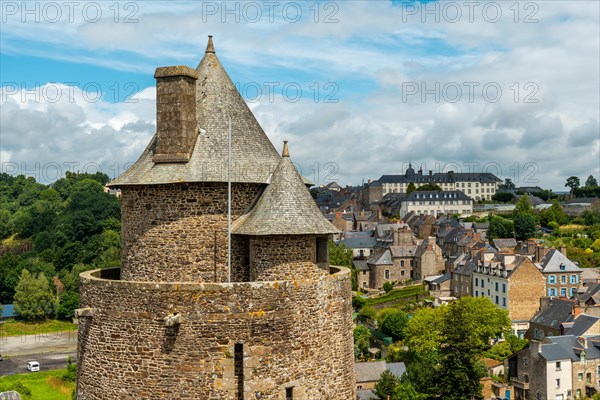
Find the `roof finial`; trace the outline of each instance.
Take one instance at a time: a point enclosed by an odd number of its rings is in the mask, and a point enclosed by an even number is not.
[[[282,153],[282,157],[289,157],[288,141],[286,140],[284,140],[283,150]]]
[[[208,35],[208,42],[207,47],[205,53],[215,53],[215,51],[212,38],[214,37],[212,35]]]

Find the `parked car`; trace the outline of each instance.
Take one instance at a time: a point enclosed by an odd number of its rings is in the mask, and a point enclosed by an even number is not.
[[[31,361],[27,363],[27,370],[31,371],[32,372],[36,372],[40,370],[40,366],[38,362],[36,361]]]

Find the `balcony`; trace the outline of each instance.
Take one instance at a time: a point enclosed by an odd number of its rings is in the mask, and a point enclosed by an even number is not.
[[[529,390],[529,382],[527,382],[513,378],[511,381],[513,385],[516,389]]]

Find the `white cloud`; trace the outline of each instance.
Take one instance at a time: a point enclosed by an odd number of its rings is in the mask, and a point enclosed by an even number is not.
[[[115,23],[109,18],[91,24],[79,16],[74,23],[24,24],[11,18],[3,27],[2,51],[14,54],[32,54],[53,59],[70,60],[135,72],[152,70],[160,60],[195,67],[204,48],[206,34],[214,33],[217,52],[228,70],[241,71],[259,82],[273,81],[273,76],[290,81],[328,76],[339,84],[339,104],[315,103],[307,92],[299,103],[287,103],[278,95],[273,103],[262,101],[251,106],[276,147],[284,139],[290,140],[292,155],[312,177],[329,161],[340,166],[336,174],[342,183],[352,183],[390,173],[402,172],[409,160],[418,161],[433,169],[451,163],[496,163],[502,167],[502,175],[520,183],[536,164],[534,178],[543,186],[561,190],[568,175],[600,174],[600,132],[598,126],[600,103],[600,23],[597,2],[491,2],[502,6],[502,18],[493,24],[482,12],[485,3],[478,4],[471,23],[461,2],[463,17],[456,23],[449,22],[449,15],[424,15],[422,10],[413,15],[387,2],[355,1],[330,3],[340,8],[321,9],[315,24],[308,4],[304,7],[305,21],[288,24],[279,13],[272,24],[264,14],[261,23],[232,22],[222,23],[222,10],[207,16],[207,3],[137,2],[136,24]],[[152,87],[137,95],[138,104],[24,102],[10,97],[2,106],[2,161],[34,163],[56,160],[98,160],[103,165],[135,161],[153,131],[155,94]],[[485,85],[501,88],[502,94],[494,103],[481,92]],[[403,90],[412,85],[436,91],[437,96],[420,92],[407,97]],[[324,17],[334,10],[338,23],[323,23]],[[455,100],[452,87],[461,87],[461,96]],[[467,85],[475,85],[472,100]],[[538,22],[525,23],[527,15]],[[515,23],[515,4],[520,12]],[[232,74],[234,82],[241,78]]]

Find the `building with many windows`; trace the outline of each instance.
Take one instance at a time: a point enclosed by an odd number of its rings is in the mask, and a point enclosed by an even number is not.
[[[541,272],[533,262],[527,258],[517,256],[513,254],[498,253],[490,260],[483,259],[479,262],[472,275],[473,286],[472,293],[473,297],[488,297],[492,302],[509,311],[509,317],[512,322],[513,331],[521,337],[526,333],[530,320],[538,309],[539,299],[545,295],[545,279]]]
[[[450,191],[417,191],[411,192],[401,204],[400,209],[400,216],[403,217],[412,211],[418,215],[431,215],[436,216],[444,214],[469,214],[473,212],[473,200],[462,192],[458,190]]]
[[[550,249],[538,264],[546,280],[547,286],[547,296],[552,297],[560,296],[570,298],[577,294],[577,290],[580,283],[582,270],[575,263],[570,260],[560,251],[556,249]]]
[[[445,173],[434,173],[431,170],[426,176],[421,169],[417,172],[412,168],[412,164],[410,164],[404,175],[383,175],[378,180],[382,187],[384,196],[389,193],[405,193],[410,183],[414,183],[416,187],[426,184],[435,184],[440,186],[444,191],[459,190],[475,200],[490,200],[495,193],[501,180],[491,173],[459,173],[452,171]]]

